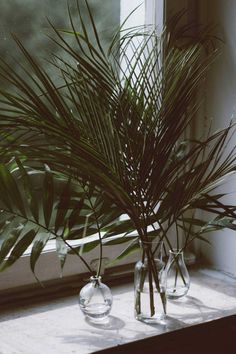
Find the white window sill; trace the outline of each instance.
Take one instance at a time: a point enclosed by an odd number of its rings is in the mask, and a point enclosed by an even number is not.
[[[0,327],[1,349],[1,354],[32,354],[32,347],[34,353],[61,354],[75,353],[84,354],[154,336],[218,318],[228,316],[236,313],[236,293],[235,280],[218,272],[201,269],[190,271],[191,279],[191,285],[189,293],[184,299],[176,301],[168,301],[168,318],[165,326],[150,326],[134,320],[133,311],[133,284],[117,285],[112,287],[114,301],[109,324],[105,326],[91,325],[85,321],[83,316],[78,307],[76,295],[33,305],[29,303],[19,309],[2,311],[0,318],[2,322]]]

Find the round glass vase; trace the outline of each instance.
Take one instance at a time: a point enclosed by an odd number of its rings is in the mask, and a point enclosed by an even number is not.
[[[190,285],[190,279],[188,271],[185,264],[184,256],[183,251],[179,250],[169,250],[169,257],[166,266],[164,274],[165,281],[166,295],[168,299],[177,299],[185,296],[188,292]]]
[[[109,287],[101,282],[101,277],[91,276],[90,278],[90,282],[83,287],[80,292],[79,297],[79,305],[81,310],[88,319],[93,322],[101,322],[106,321],[111,310],[113,298]]]
[[[166,297],[162,274],[163,276],[164,263],[161,256],[159,256],[162,245],[155,243],[142,243],[141,247],[142,251],[142,259],[137,262],[135,266],[134,275],[135,317],[138,320],[147,323],[163,323],[166,317]]]

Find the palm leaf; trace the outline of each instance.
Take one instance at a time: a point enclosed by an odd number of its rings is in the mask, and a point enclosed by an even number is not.
[[[35,266],[45,246],[50,238],[50,233],[44,234],[46,233],[41,233],[37,232],[37,234],[33,241],[33,246],[31,251],[30,260],[30,266],[33,273],[35,273]]]
[[[74,188],[70,180],[58,179],[59,186],[56,186],[54,181],[55,177],[50,170],[46,169],[43,174],[39,172],[39,177],[37,187],[37,191],[32,183],[32,175],[34,178],[37,171],[28,166],[24,167],[21,161],[17,158],[17,163],[10,162],[9,166],[4,165],[4,173],[0,173],[0,183],[2,186],[7,177],[10,181],[9,186],[5,191],[6,203],[2,200],[0,217],[1,225],[0,250],[0,259],[1,271],[12,265],[32,244],[30,251],[30,263],[31,269],[34,273],[36,264],[47,243],[56,238],[56,249],[61,263],[62,269],[65,263],[69,245],[65,240],[74,239],[79,239],[97,232],[91,210],[88,206],[87,200],[77,185]],[[82,220],[87,218],[86,214],[90,214],[90,222],[85,232]],[[113,207],[111,217],[108,212],[107,224],[115,217],[120,213],[114,213]],[[26,189],[20,190],[20,186],[26,181],[29,182]],[[37,199],[37,218],[35,218],[35,200],[32,199]],[[13,185],[15,194],[8,188]],[[98,198],[92,192],[91,197],[95,199]],[[62,187],[62,191],[58,190],[58,187]],[[74,218],[78,218],[77,222]],[[99,239],[95,243],[99,243]]]
[[[36,231],[32,229],[25,234],[24,235],[14,246],[9,256],[2,264],[0,268],[1,271],[5,270],[5,269],[13,264],[18,259],[19,259],[31,244],[35,238],[37,232],[34,232]]]

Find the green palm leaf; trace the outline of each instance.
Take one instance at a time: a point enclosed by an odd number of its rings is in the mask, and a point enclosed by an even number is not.
[[[101,229],[107,227],[120,216],[121,212],[106,199],[106,204],[101,197],[101,192],[93,187],[87,185],[85,190],[82,184],[74,183],[69,179],[67,180],[62,176],[55,174],[47,167],[37,165],[37,170],[31,167],[29,163],[25,161],[20,161],[18,157],[14,163],[14,159],[8,164],[3,165],[2,170],[5,173],[0,173],[0,185],[4,185],[7,176],[10,182],[4,194],[1,205],[0,218],[1,235],[0,238],[0,262],[1,270],[5,269],[14,263],[27,250],[30,254],[30,264],[32,272],[34,273],[36,264],[40,256],[48,242],[56,241],[56,249],[62,269],[63,268],[68,254],[76,253],[86,265],[86,261],[82,258],[81,250],[84,254],[101,243],[98,235],[95,237],[93,242],[89,241],[89,236],[97,234],[100,226],[96,223],[101,219]],[[78,240],[83,239],[83,247],[72,247],[69,242],[71,240]],[[102,217],[104,212],[106,212],[106,219]],[[14,192],[9,188],[14,186]],[[77,249],[81,251],[78,255]],[[7,203],[3,203],[6,198]],[[91,206],[90,198],[93,202]]]
[[[0,268],[1,271],[5,270],[5,269],[13,264],[18,259],[19,259],[31,244],[35,238],[37,232],[36,231],[32,229],[22,236],[20,240],[15,244],[9,256],[2,264]]]

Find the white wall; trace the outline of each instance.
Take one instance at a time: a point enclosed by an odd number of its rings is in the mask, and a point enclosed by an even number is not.
[[[228,124],[231,117],[236,115],[236,22],[235,18],[236,10],[236,0],[202,0],[203,18],[210,23],[215,23],[220,26],[220,30],[223,35],[225,42],[222,49],[222,53],[210,73],[207,81],[206,92],[206,113],[208,117],[214,117],[215,127],[223,127]],[[212,242],[212,246],[207,246],[201,242],[201,253],[214,267],[230,273],[236,276],[236,231],[226,230],[219,232],[215,232],[208,238]],[[228,201],[236,205],[236,179],[231,179],[226,186],[230,194]],[[236,135],[232,144],[236,145]]]
[[[141,0],[128,0],[130,1],[125,0],[121,0],[120,2],[121,6],[120,21],[122,23],[126,20],[129,14],[133,11],[135,12],[129,17],[129,18],[126,23],[126,28],[131,28],[131,27],[140,25],[144,24],[145,12],[145,3],[140,1]]]

